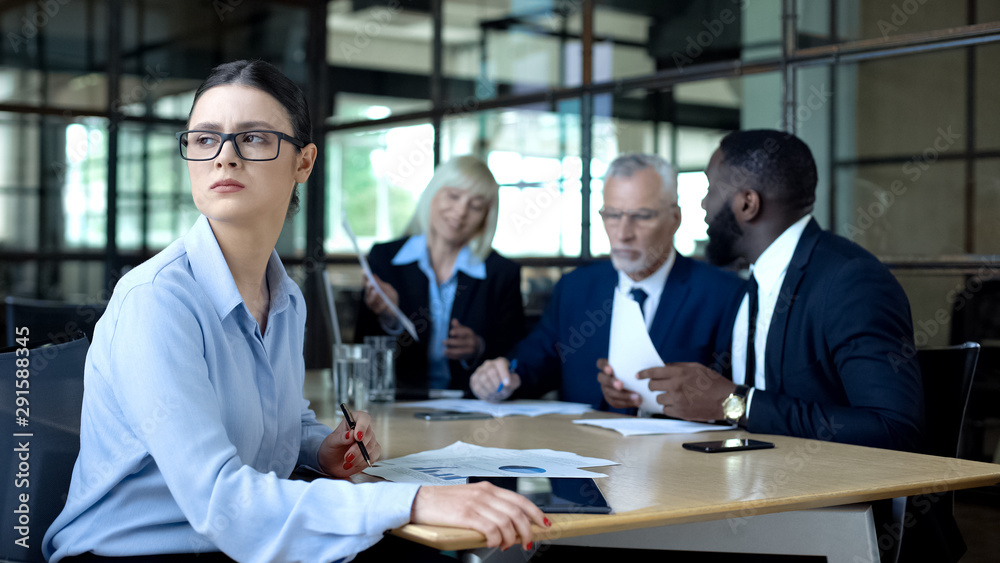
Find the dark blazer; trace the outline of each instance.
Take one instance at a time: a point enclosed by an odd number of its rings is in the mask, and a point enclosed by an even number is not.
[[[597,380],[596,360],[608,357],[611,319],[614,292],[620,278],[609,260],[600,263],[580,268],[564,276],[557,284],[541,320],[527,338],[520,343],[510,357],[518,360],[518,372],[523,385],[515,394],[521,397],[535,397],[557,388],[561,400],[591,404],[595,408],[609,410]],[[745,289],[745,282],[734,275],[677,254],[652,323],[650,337],[664,362],[699,362],[710,366],[728,352],[734,316]]]
[[[918,446],[923,424],[923,396],[919,367],[912,353],[913,333],[909,302],[899,283],[882,263],[866,250],[844,238],[822,230],[813,219],[804,229],[787,271],[769,329],[765,354],[766,391],[754,391],[748,419],[750,432],[796,436],[893,449],[914,450]]]
[[[485,350],[475,362],[449,361],[451,380],[448,388],[465,390],[470,396],[469,377],[482,361],[506,354],[524,334],[524,315],[520,284],[520,266],[492,251],[485,260],[486,278],[480,281],[460,272],[451,317],[471,329],[484,340]],[[420,340],[416,342],[404,331],[398,341],[400,352],[396,360],[397,387],[403,396],[412,391],[419,394],[428,388],[428,342],[430,338],[432,319],[429,308],[429,281],[416,263],[399,266],[392,265],[391,261],[406,241],[406,237],[372,247],[369,258],[372,271],[384,281],[392,285],[398,293],[400,310],[414,323]],[[385,334],[375,314],[362,301],[359,311],[355,337],[356,342],[362,342],[364,336]]]

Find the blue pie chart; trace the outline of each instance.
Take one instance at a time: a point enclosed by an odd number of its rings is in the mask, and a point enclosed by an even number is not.
[[[500,470],[510,472],[528,474],[536,474],[545,473],[546,470],[541,468],[528,466],[512,465],[498,467]]]

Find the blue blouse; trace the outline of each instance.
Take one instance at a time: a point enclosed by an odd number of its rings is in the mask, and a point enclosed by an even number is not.
[[[329,561],[350,557],[379,541],[384,531],[407,523],[418,486],[390,483],[356,484],[343,480],[287,481],[296,465],[318,467],[317,448],[331,429],[317,422],[302,393],[304,378],[303,339],[306,310],[302,295],[273,252],[265,270],[272,300],[264,335],[243,302],[207,219],[202,215],[188,234],[121,278],[103,317],[98,323],[86,363],[80,454],[75,464],[67,504],[43,538],[43,552],[53,560],[90,551],[108,556],[221,551],[239,561]]]
[[[439,284],[431,262],[425,234],[411,236],[392,259],[392,264],[398,266],[416,262],[428,280],[429,301],[431,318],[431,337],[428,346],[428,361],[429,389],[448,389],[451,378],[448,359],[444,354],[444,340],[449,337],[451,313],[458,287],[457,274],[460,271],[473,278],[482,280],[486,278],[486,268],[484,263],[474,257],[468,246],[463,247],[456,258],[451,275],[445,282]]]

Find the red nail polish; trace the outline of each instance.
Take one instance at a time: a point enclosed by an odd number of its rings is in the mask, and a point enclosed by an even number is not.
[[[350,431],[347,431],[345,434],[345,439],[350,439]]]
[[[357,440],[359,441],[363,439],[363,434],[360,430],[357,434]]]
[[[551,527],[551,523],[548,518],[544,518],[544,523],[546,527]]]
[[[533,547],[533,542],[529,542],[529,543],[526,548],[527,550],[531,550]]]
[[[348,463],[353,462],[354,458],[355,460],[355,456],[353,453],[349,453],[346,458],[346,462]]]
[[[349,463],[345,463],[343,467],[345,470],[349,470],[353,467],[352,463],[348,462]]]

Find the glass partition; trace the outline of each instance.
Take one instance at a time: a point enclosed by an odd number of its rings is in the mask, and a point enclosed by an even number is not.
[[[494,249],[508,257],[549,256],[578,256],[580,252],[581,230],[581,193],[580,122],[578,101],[568,100],[556,105],[559,109],[538,106],[510,108],[449,117],[442,123],[442,158],[446,159],[465,154],[475,154],[486,162],[500,185],[500,205],[497,231],[494,240]]]
[[[345,213],[363,251],[367,251],[375,242],[384,242],[400,237],[415,208],[417,199],[433,175],[433,128],[427,123],[414,122],[385,129],[351,130],[327,134],[326,173],[327,197],[325,250],[329,253],[353,253],[353,247],[342,226],[342,217]]]
[[[443,8],[443,74],[445,78],[445,99],[452,105],[470,98],[485,99],[543,91],[547,89],[581,84],[581,37],[582,19],[579,2],[560,2],[541,0],[510,0],[497,2],[445,2]]]

